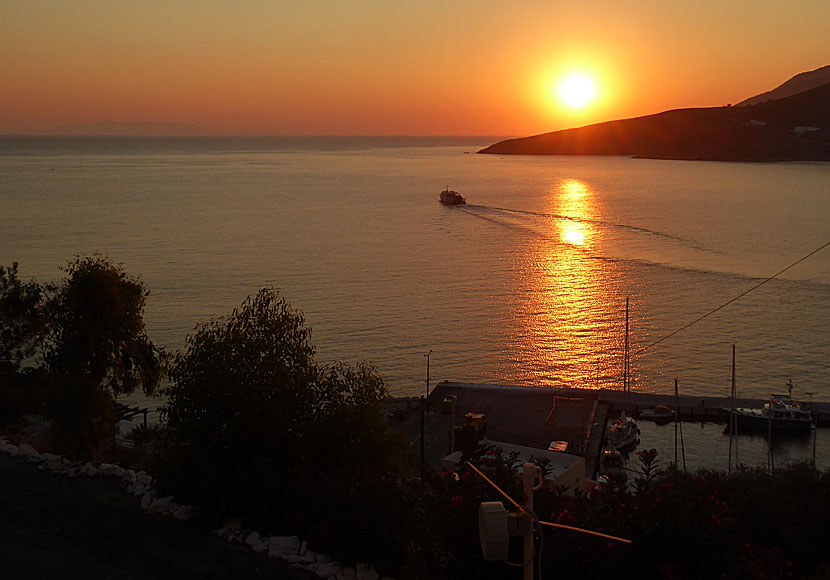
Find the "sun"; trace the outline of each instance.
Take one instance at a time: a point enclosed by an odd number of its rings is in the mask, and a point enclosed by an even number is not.
[[[596,96],[596,87],[594,81],[590,76],[580,73],[572,73],[559,83],[558,88],[558,95],[562,103],[573,108],[580,108],[584,107],[594,100]]]

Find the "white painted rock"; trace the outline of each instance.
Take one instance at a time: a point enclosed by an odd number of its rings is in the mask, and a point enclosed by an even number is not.
[[[160,498],[153,501],[148,509],[148,513],[152,514],[156,514],[165,515],[170,513],[173,502],[173,496],[165,496],[167,497]]]
[[[79,471],[81,473],[91,477],[98,475],[98,469],[90,462],[88,462],[82,466]]]
[[[320,578],[336,577],[338,572],[340,571],[340,567],[335,563],[330,562],[328,563],[315,563],[308,568]]]
[[[146,493],[142,496],[141,503],[141,507],[146,511],[149,509],[154,499],[152,495],[150,493]]]
[[[306,565],[314,563],[314,556],[309,556],[308,552],[304,555],[285,555],[280,558],[291,564],[300,566],[305,567]]]
[[[10,443],[6,442],[7,443],[0,444],[0,451],[1,451],[9,455],[14,455],[18,452],[18,447]]]
[[[251,531],[245,539],[245,543],[252,547],[253,550],[259,552],[266,551],[268,547],[262,539],[260,535],[257,531]]]
[[[356,580],[356,572],[354,568],[350,567],[342,568],[337,575],[337,580]]]
[[[135,481],[145,486],[150,486],[152,479],[146,472],[140,470],[135,476]]]
[[[256,531],[251,531],[246,537],[245,542],[249,545],[253,545],[262,541],[260,534]]]
[[[132,483],[126,488],[126,492],[132,494],[136,496],[142,496],[145,492],[145,486],[137,481]]]
[[[109,477],[115,475],[116,469],[118,466],[108,463],[101,463],[98,468],[99,472],[103,476]]]
[[[17,457],[28,458],[39,457],[39,453],[28,443],[21,443],[17,449],[16,455]]]
[[[316,555],[316,562],[319,563],[323,564],[324,563],[328,563],[332,562],[332,557],[326,554],[318,553]]]
[[[357,580],[379,580],[379,576],[374,567],[371,564],[359,563],[357,565]]]
[[[173,517],[178,520],[189,520],[192,516],[193,510],[193,506],[180,505],[173,513]]]
[[[295,536],[285,537],[287,536],[272,536],[267,542],[269,549],[269,556],[274,557],[279,557],[289,555],[297,555],[301,544],[299,537]]]
[[[136,474],[134,470],[130,469],[126,469],[121,478],[129,483],[131,483],[135,482],[136,478]]]

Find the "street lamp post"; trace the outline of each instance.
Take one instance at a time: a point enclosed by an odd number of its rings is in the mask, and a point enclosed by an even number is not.
[[[425,356],[427,360],[426,375],[426,396],[428,397],[429,393],[430,373],[430,356],[433,351],[431,348]]]

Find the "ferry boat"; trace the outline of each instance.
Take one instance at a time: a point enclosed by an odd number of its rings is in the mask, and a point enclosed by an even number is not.
[[[743,428],[758,431],[765,431],[769,430],[807,432],[813,427],[812,413],[798,402],[793,400],[791,395],[772,394],[769,400],[760,408],[744,408],[726,409],[732,416],[739,430]]]
[[[447,205],[462,205],[466,204],[466,200],[461,196],[461,194],[448,188],[440,193],[440,200],[442,204]]]

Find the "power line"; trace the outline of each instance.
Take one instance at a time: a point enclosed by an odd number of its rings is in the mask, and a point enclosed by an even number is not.
[[[733,303],[787,271],[830,245],[830,240],[778,272],[755,285],[747,290],[682,327],[666,335],[654,342],[636,351],[635,354],[639,354],[657,345],[688,328],[699,322],[718,311]]]

